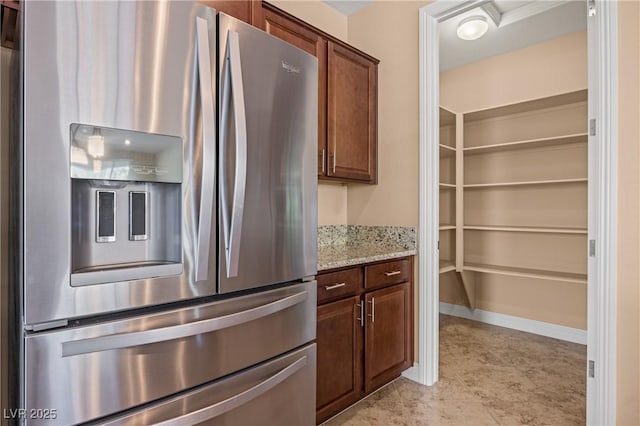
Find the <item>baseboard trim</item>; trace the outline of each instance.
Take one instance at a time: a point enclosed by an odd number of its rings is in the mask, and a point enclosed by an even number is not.
[[[587,331],[578,329],[514,316],[476,309],[472,310],[463,306],[440,302],[439,307],[440,313],[472,320],[489,324],[508,328],[553,338],[565,341],[586,345],[587,343]]]
[[[402,376],[410,380],[414,381],[421,384],[420,377],[419,364],[414,362],[413,366],[410,367],[406,370],[402,372]]]

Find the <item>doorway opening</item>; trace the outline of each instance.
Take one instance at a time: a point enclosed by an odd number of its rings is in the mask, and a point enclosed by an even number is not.
[[[442,308],[460,316],[468,315],[488,322],[589,345],[584,370],[587,386],[587,423],[611,423],[615,416],[614,373],[615,323],[614,306],[615,275],[611,266],[615,258],[615,135],[614,131],[615,61],[616,6],[604,3],[568,2],[559,6],[546,2],[507,2],[525,10],[514,11],[499,7],[502,2],[470,1],[466,2],[436,2],[420,10],[421,94],[420,226],[419,381],[431,385],[438,380],[439,313]],[[439,31],[446,26],[458,29],[462,20],[481,14],[488,26],[517,28],[514,21],[526,15],[542,17],[544,9],[582,7],[588,28],[582,42],[588,54],[588,71],[578,84],[565,74],[567,84],[562,83],[566,66],[552,72],[536,63],[520,68],[523,75],[536,70],[550,74],[547,84],[537,84],[535,74],[523,83],[492,81],[491,67],[476,71],[474,87],[455,87],[452,76],[463,72],[451,72],[441,80]],[[457,279],[457,294],[442,294],[450,301],[468,305],[463,309],[456,303],[440,305],[442,271]],[[509,292],[532,303],[529,313],[505,302]],[[562,297],[572,300],[582,294],[583,307],[562,312]],[[533,279],[545,284],[535,286],[527,285]],[[594,119],[602,130],[593,132]],[[487,84],[476,83],[484,74]],[[591,376],[597,363],[599,374]],[[567,55],[566,46],[557,56]]]

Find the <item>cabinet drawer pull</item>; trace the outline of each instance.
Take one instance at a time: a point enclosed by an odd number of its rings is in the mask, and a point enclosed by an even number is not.
[[[333,285],[325,286],[325,288],[327,291],[339,288],[346,286],[346,283],[344,282],[342,283],[337,283]]]
[[[375,321],[375,298],[373,297],[371,297],[371,301],[368,302],[371,303],[371,313],[367,315],[371,317],[371,322],[374,323]]]
[[[399,270],[395,270],[397,271],[385,272],[385,274],[388,278],[389,277],[401,274],[401,271]]]
[[[364,307],[364,303],[361,302],[361,303],[356,304],[355,306],[359,308],[359,310],[360,318],[356,317],[356,320],[360,322],[361,327],[364,327],[364,311],[363,313]]]

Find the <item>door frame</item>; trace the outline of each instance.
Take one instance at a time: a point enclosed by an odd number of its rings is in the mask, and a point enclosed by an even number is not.
[[[588,278],[587,365],[584,370],[587,377],[587,424],[616,424],[616,361],[617,211],[617,51],[618,12],[617,1],[589,0],[584,2],[588,9],[588,120],[595,120],[596,128],[588,137],[589,152],[588,181],[588,239],[596,245],[595,254],[588,254]],[[419,64],[420,132],[419,253],[419,322],[418,326],[419,342],[417,380],[426,385],[434,385],[438,379],[439,329],[439,266],[438,262],[439,162],[439,54],[438,23],[488,2],[488,0],[438,0],[419,10]],[[589,374],[589,365],[593,362],[596,367],[594,377]]]

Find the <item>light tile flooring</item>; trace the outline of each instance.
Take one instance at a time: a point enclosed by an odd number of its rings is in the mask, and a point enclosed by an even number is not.
[[[440,380],[434,387],[426,387],[401,377],[329,421],[326,426],[349,425],[572,425],[585,424],[586,360],[586,346],[571,343],[449,316],[440,315]]]

